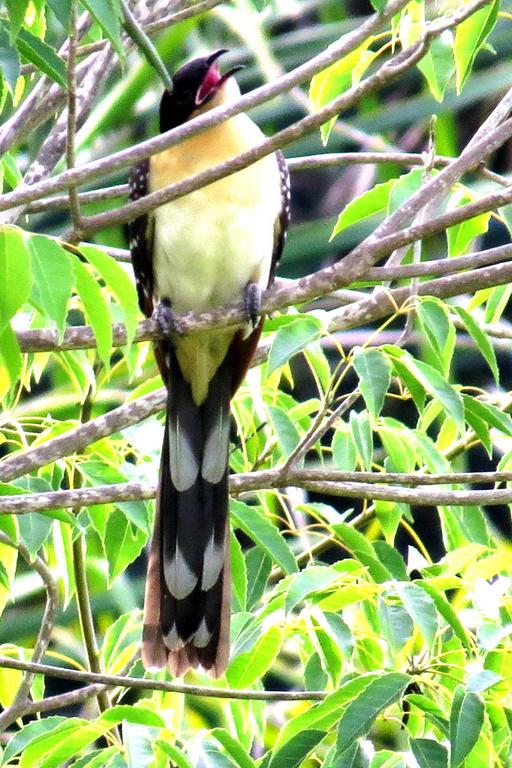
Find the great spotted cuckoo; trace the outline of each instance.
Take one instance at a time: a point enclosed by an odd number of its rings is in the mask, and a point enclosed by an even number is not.
[[[271,283],[281,254],[289,220],[289,176],[283,155],[278,151],[231,175],[159,207],[130,223],[130,244],[141,312],[154,317],[165,337],[155,345],[155,354],[168,395],[154,531],[149,558],[145,599],[142,659],[147,669],[167,666],[177,676],[198,665],[218,676],[225,670],[229,655],[230,585],[228,506],[228,459],[230,424],[230,400],[243,379],[263,329],[259,309],[261,292]],[[130,196],[132,200],[187,178],[249,150],[264,139],[262,132],[246,114],[239,114],[139,163],[130,173]],[[234,75],[239,66],[221,74],[217,62],[224,49],[186,63],[174,76],[172,91],[165,90],[160,103],[160,132],[166,132],[215,107],[228,104],[241,96]],[[247,322],[244,329],[222,328],[182,333],[175,315],[190,311],[200,312],[243,300]]]

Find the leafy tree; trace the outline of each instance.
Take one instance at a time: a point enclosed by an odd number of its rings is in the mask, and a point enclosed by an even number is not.
[[[0,390],[3,401],[0,474],[0,692],[3,765],[27,768],[119,766],[362,767],[476,768],[511,765],[511,626],[510,505],[512,501],[509,301],[512,275],[510,155],[506,144],[512,135],[511,0],[360,0],[249,0],[145,3],[135,0],[5,0],[0,17],[0,182]],[[156,107],[163,80],[188,56],[223,46],[230,49],[230,63],[244,63],[240,111],[250,109],[268,136],[259,149],[261,156],[284,146],[292,172],[294,217],[280,279],[264,296],[265,331],[254,365],[235,400],[231,459],[233,604],[231,661],[224,677],[213,683],[198,671],[182,681],[145,673],[139,659],[145,546],[150,535],[165,397],[150,348],[157,332],[149,321],[140,322],[126,243],[126,172],[132,163],[178,140],[180,129],[156,140]],[[184,329],[240,323],[240,306],[183,318]],[[229,163],[200,180],[169,188],[169,199],[230,171]]]

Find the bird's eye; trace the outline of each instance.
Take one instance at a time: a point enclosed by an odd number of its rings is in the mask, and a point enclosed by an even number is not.
[[[181,91],[177,94],[176,95],[176,99],[177,103],[182,104],[184,104],[191,100],[191,91],[187,89],[188,90]]]

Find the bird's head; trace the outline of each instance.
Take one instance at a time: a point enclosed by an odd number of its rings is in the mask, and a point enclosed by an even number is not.
[[[232,76],[244,67],[234,66],[222,75],[218,65],[218,58],[228,51],[221,49],[207,56],[194,59],[183,66],[176,72],[173,78],[173,91],[166,90],[162,97],[160,107],[160,128],[161,132],[169,130],[185,122],[199,113],[222,103],[226,100],[226,86]]]

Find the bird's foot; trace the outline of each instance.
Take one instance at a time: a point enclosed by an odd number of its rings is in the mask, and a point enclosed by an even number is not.
[[[251,324],[253,331],[256,327],[260,319],[260,313],[262,293],[261,287],[256,282],[250,282],[246,285],[244,297],[244,311],[247,319]]]
[[[157,304],[152,314],[152,318],[160,332],[165,336],[169,336],[174,333],[181,335],[183,335],[184,331],[177,317],[173,311],[169,299],[162,299]]]

